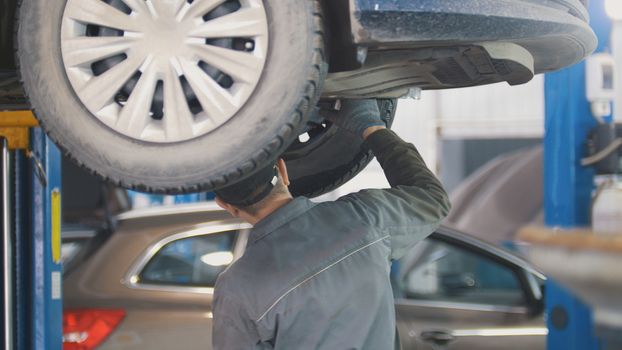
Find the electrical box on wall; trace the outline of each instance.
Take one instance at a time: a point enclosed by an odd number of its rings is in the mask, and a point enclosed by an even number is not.
[[[603,117],[611,115],[611,104],[615,98],[615,80],[616,68],[615,61],[612,55],[608,53],[598,53],[587,58],[586,63],[586,89],[587,99],[591,104],[592,113],[597,117]]]

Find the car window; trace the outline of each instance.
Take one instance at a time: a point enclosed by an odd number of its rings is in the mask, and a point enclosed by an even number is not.
[[[398,284],[398,297],[417,300],[424,300],[465,303],[513,306],[524,305],[525,301],[518,277],[512,269],[484,255],[477,254],[462,247],[452,245],[444,242],[428,239],[399,262],[400,266],[400,280]]]
[[[139,275],[139,283],[148,284],[183,286],[213,287],[217,277],[233,260],[233,246],[237,231],[230,231],[221,233],[189,237],[173,241],[163,246],[150,260]]]

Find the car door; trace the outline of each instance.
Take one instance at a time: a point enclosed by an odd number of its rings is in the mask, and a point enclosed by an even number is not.
[[[145,349],[158,350],[202,350],[211,349],[211,336],[212,320],[211,305],[213,290],[217,276],[237,257],[241,240],[246,234],[246,229],[238,230],[240,224],[211,227],[207,229],[196,229],[178,233],[163,238],[148,247],[143,255],[139,257],[125,279],[125,286],[129,289],[124,293],[126,316],[118,329],[101,346],[101,350],[141,350]]]
[[[454,239],[445,239],[437,233],[417,246],[403,258],[395,263],[393,270],[398,329],[403,349],[432,350],[479,350],[508,348],[510,343],[512,349],[544,350],[546,330],[542,316],[540,283],[536,276],[491,251]]]

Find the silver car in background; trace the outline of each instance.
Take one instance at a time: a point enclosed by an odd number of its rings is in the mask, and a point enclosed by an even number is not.
[[[64,241],[65,250],[72,253],[66,260],[64,283],[64,349],[139,350],[148,349],[203,350],[211,348],[211,304],[214,284],[219,273],[244,253],[250,227],[211,204],[197,204],[132,211],[119,215],[115,231],[110,234],[67,234]],[[546,329],[543,318],[543,275],[515,255],[459,232],[442,227],[393,265],[391,273],[396,301],[398,328],[403,349],[447,349],[451,350],[507,348],[508,343],[515,349],[545,350]]]

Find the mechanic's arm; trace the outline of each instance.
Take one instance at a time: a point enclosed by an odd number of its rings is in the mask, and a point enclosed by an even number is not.
[[[376,102],[372,100],[367,102],[367,108],[355,107],[349,114],[350,119],[336,122],[338,126],[357,133],[362,136],[380,163],[391,186],[391,189],[375,190],[366,190],[340,199],[351,203],[362,218],[391,236],[392,258],[396,259],[402,256],[412,246],[436,230],[451,208],[448,197],[442,185],[428,168],[414,146],[404,141],[393,132],[385,128],[380,120]]]

